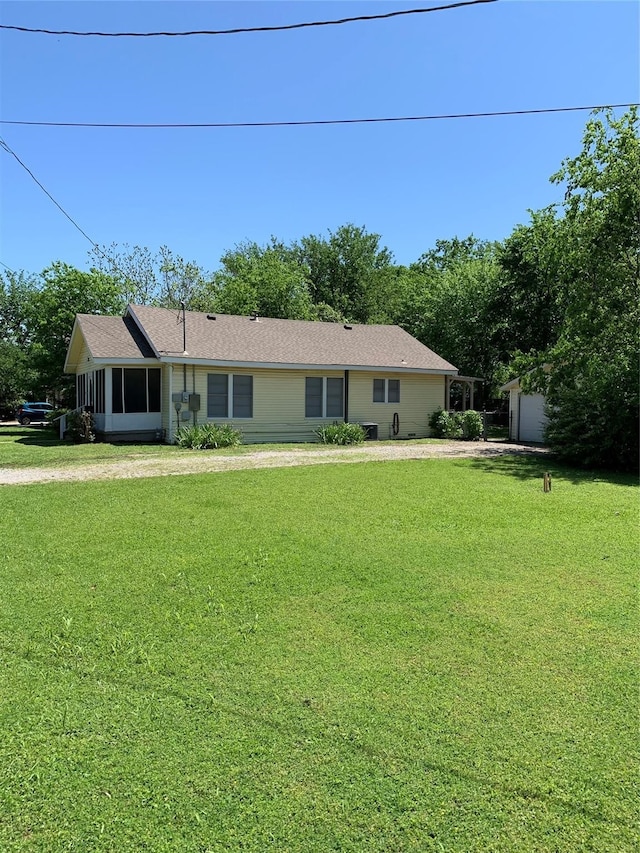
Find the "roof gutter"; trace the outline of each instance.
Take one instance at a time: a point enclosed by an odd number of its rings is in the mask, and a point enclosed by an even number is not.
[[[422,368],[407,366],[399,367],[388,365],[367,365],[311,363],[247,362],[242,361],[205,358],[193,358],[175,354],[161,353],[158,357],[160,362],[176,364],[191,364],[199,366],[257,369],[263,368],[314,371],[331,370],[335,371],[384,372],[407,374],[421,373],[420,374],[458,377],[458,370],[452,367],[448,369]]]

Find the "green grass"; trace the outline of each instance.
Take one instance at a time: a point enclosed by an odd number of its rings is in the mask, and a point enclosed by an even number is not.
[[[555,467],[552,494],[542,493],[542,461],[509,458],[495,461],[434,460],[327,466],[151,479],[2,487],[0,578],[0,849],[4,851],[478,851],[636,851],[637,845],[638,654],[637,649],[637,490],[627,477],[597,477]]]
[[[98,463],[146,457],[163,457],[201,452],[164,444],[106,443],[75,444],[67,441],[61,441],[54,430],[43,427],[4,427],[0,428],[0,468],[53,467]],[[261,451],[285,450],[289,452],[302,452],[310,450],[322,450],[329,453],[335,451],[334,447],[318,443],[290,444],[250,444],[213,451],[218,455],[240,455]],[[371,444],[426,444],[438,441],[430,439],[408,441],[380,441]]]

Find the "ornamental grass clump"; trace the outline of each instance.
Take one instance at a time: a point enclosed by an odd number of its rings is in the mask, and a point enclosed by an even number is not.
[[[324,444],[349,445],[355,445],[364,443],[366,432],[363,427],[358,424],[352,423],[335,423],[319,427],[316,431],[319,441]]]
[[[176,442],[180,447],[198,450],[203,450],[233,447],[242,444],[242,436],[240,432],[228,424],[221,425],[213,424],[201,424],[181,427],[176,434]]]

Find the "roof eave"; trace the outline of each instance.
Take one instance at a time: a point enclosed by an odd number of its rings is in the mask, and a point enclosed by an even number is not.
[[[453,366],[446,368],[421,368],[408,365],[404,366],[390,365],[362,365],[318,363],[297,363],[226,360],[222,360],[204,358],[186,357],[175,355],[160,355],[159,361],[163,363],[200,366],[210,366],[230,368],[261,369],[320,370],[346,370],[364,372],[377,372],[420,373],[425,374],[458,376],[458,370]]]
[[[70,357],[76,341],[77,336],[82,334],[79,323],[78,316],[76,315],[65,357],[65,361],[63,367],[63,372],[72,374],[77,372],[78,364],[79,363],[77,359],[72,361]]]

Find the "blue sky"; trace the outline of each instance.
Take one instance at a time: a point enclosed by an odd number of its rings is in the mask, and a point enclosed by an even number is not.
[[[273,235],[288,242],[307,234],[325,234],[350,221],[380,235],[399,263],[411,263],[439,239],[472,234],[485,239],[502,239],[533,210],[562,199],[562,191],[547,181],[564,157],[578,154],[588,112],[544,115],[326,127],[129,130],[0,126],[0,135],[94,242],[148,246],[153,251],[163,244],[209,271],[217,268],[221,254],[245,239],[264,243]],[[272,121],[463,113],[640,101],[639,9],[636,1],[500,2],[388,20],[286,32],[187,38],[111,39],[0,32],[1,65],[0,116],[5,121],[170,122]],[[432,2],[247,2],[55,2],[4,1],[0,10],[2,24],[59,29],[134,31],[206,29],[284,24],[429,6]],[[0,261],[14,270],[38,272],[56,259],[87,269],[89,245],[9,154],[1,150]]]

